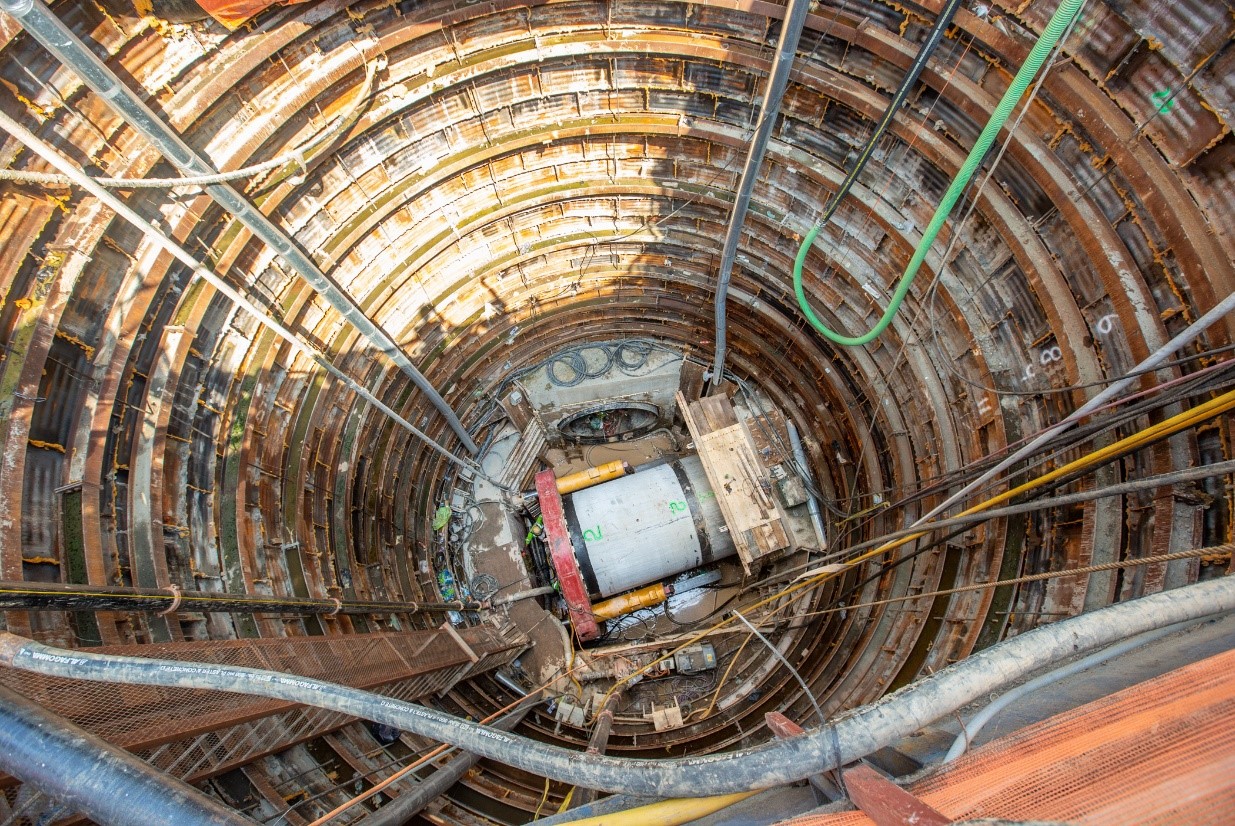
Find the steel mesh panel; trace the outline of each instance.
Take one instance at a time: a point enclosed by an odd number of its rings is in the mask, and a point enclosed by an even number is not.
[[[934,775],[909,787],[913,793],[954,819],[994,818],[1059,821],[1101,826],[1231,823],[1235,808],[1235,650],[1215,656],[1061,714],[980,747]],[[859,811],[827,815],[808,815],[784,822],[793,826],[866,826],[874,822]]]

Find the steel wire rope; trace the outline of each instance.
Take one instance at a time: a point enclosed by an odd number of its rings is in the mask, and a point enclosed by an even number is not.
[[[1231,460],[1138,479],[1133,479],[1099,488],[1085,490],[1044,499],[1036,499],[966,517],[951,517],[924,523],[921,527],[934,530],[960,525],[969,526],[984,520],[1079,504],[1097,499],[1155,489],[1163,486],[1207,479],[1235,473],[1235,460]],[[850,547],[847,551],[856,551],[875,546],[880,542],[906,535],[918,529],[905,528]],[[1075,480],[1060,483],[1059,488]],[[823,560],[817,560],[807,564],[814,565]]]
[[[952,259],[952,253],[962,234],[963,229],[976,210],[982,192],[990,181],[1012,142],[1013,137],[1030,108],[1078,21],[1089,0],[1081,0],[1081,6],[1063,34],[1049,60],[1037,80],[1025,104],[1020,110],[998,152],[988,168],[985,176],[970,197],[966,210],[959,220],[955,222],[951,238],[941,257],[942,267],[947,267]],[[1003,393],[993,388],[988,388],[961,375],[942,349],[936,309],[941,278],[938,274],[931,282],[921,303],[920,315],[926,316],[937,356],[951,374],[967,384],[1002,395],[1033,395],[1033,391],[1010,391]],[[980,290],[995,277],[996,273],[992,272],[979,288]],[[1065,387],[1048,392],[1066,392]],[[971,295],[978,291],[971,289]]]
[[[953,517],[957,519],[986,511],[994,504],[999,504],[1040,486],[1068,476],[1073,472],[1101,464],[1173,434],[1190,428],[1202,422],[1235,408],[1235,389],[1221,397],[1181,413],[1163,422],[1151,426],[1111,445],[1095,450],[1085,456],[977,504]],[[924,523],[900,533],[907,534],[885,542],[874,549],[842,563],[842,570],[821,573],[802,582],[820,584],[860,564],[932,533],[931,529],[922,530]],[[944,539],[966,532],[968,527],[959,527]],[[920,548],[908,557],[914,557],[926,550]],[[797,590],[791,586],[785,593]],[[892,565],[905,560],[895,560]]]
[[[295,164],[304,175],[324,148],[349,124],[359,115],[362,104],[371,96],[379,64],[384,63],[384,57],[376,61],[363,59],[365,71],[365,80],[346,112],[335,118],[331,124],[300,145],[273,158],[238,169],[210,174],[170,178],[136,178],[101,176],[90,176],[93,182],[105,188],[130,189],[162,189],[206,186],[227,183]],[[0,179],[22,184],[65,187],[77,184],[70,176],[58,173],[47,173],[0,168]]]
[[[1085,0],[1063,0],[1000,101],[942,200],[899,281],[882,316],[870,330],[858,336],[839,334],[827,327],[811,309],[804,291],[802,272],[807,255],[817,233],[814,229],[804,238],[794,263],[794,286],[800,308],[812,327],[834,343],[844,346],[862,346],[877,338],[891,323],[913,282],[929,250],[956,202],[987,153],[1010,114],[1064,31],[1077,16]]]
[[[1030,98],[1022,108],[1003,143],[995,160],[990,166],[986,176],[970,199],[968,210],[956,227],[941,260],[946,265],[950,258],[952,250],[960,235],[960,230],[973,212],[981,192],[994,173],[1021,122],[1054,64],[1079,16],[1079,12],[1063,36],[1030,94]],[[910,329],[916,328],[919,319],[928,314],[933,321],[935,317],[934,302],[937,297],[940,280],[937,275],[931,282],[921,305],[916,309],[914,317],[908,325]],[[893,361],[894,367],[898,364],[906,351],[909,341],[902,342]],[[938,347],[938,329],[931,327],[937,346],[937,355],[941,352]],[[950,363],[946,366],[953,375],[963,379]],[[994,278],[993,273],[984,284]]]
[[[927,124],[933,114],[973,46],[973,38],[965,40],[964,49],[944,78],[944,83],[922,115],[922,122]],[[855,167],[845,179],[850,187],[842,185],[832,199],[832,209],[816,222],[816,233],[839,206],[840,202],[863,169]],[[911,132],[908,142],[897,142],[888,150],[891,154],[900,145],[902,158],[916,147],[918,140],[918,132]],[[866,139],[866,150],[863,157],[868,160],[876,145],[883,138],[877,125]],[[884,201],[895,177],[888,175],[884,179],[875,201]],[[851,231],[850,224],[846,223],[842,228],[840,237],[830,246],[834,250],[843,246]],[[867,445],[863,442],[854,467],[861,465],[865,455]],[[893,111],[891,104],[886,110],[881,123],[890,124]],[[869,210],[865,216],[864,227],[869,226],[872,221]],[[858,497],[847,496],[846,501],[856,506]],[[852,508],[844,514],[844,518],[851,518]],[[897,358],[892,369],[886,372],[891,373],[899,362]],[[901,86],[908,86],[903,80]],[[866,396],[865,390],[861,395]]]
[[[922,599],[1041,581],[1057,578],[1085,575],[1105,571],[1161,564],[1177,560],[1230,555],[1235,548],[1235,542],[1218,545],[1132,559],[1119,560],[1091,565],[1030,574],[1008,579],[983,582],[926,592],[827,608],[798,615],[793,619],[819,616]],[[771,630],[789,620],[776,622]]]
[[[942,541],[964,532],[974,525],[997,518],[1049,510],[1104,498],[1157,489],[1165,486],[1197,481],[1235,473],[1235,460],[1121,482],[1101,488],[1085,490],[1074,493],[1035,499],[969,516],[933,520],[920,526],[934,532],[948,528],[963,527],[962,531],[950,533],[941,540],[935,540],[912,554],[900,557],[894,562],[884,565],[875,576],[881,576],[893,567],[940,545]],[[828,562],[829,556],[814,559],[750,584],[744,590],[767,586],[773,583]],[[846,548],[844,553],[853,553],[914,532],[914,527],[891,532]],[[1069,480],[1052,486],[1051,492],[1076,480]],[[843,594],[835,599],[844,599],[848,594]],[[859,587],[870,579],[853,586]]]
[[[1079,383],[1057,388],[1048,388],[1032,391],[1014,391],[1006,390],[1002,391],[995,388],[990,388],[971,380],[960,374],[946,358],[942,358],[937,325],[932,324],[932,330],[936,345],[936,352],[946,364],[950,373],[963,382],[987,391],[994,392],[1000,395],[1031,396],[1059,393],[1067,393],[1077,389],[1107,385],[1127,379],[1125,378],[1156,372],[1161,368],[1179,365],[1210,354],[1215,354],[1231,350],[1231,346],[1219,348],[1201,352],[1196,355],[1168,361],[1151,368],[1132,371],[1117,378],[1109,378],[1091,382]],[[932,281],[922,305],[916,308],[914,319],[909,323],[910,329],[916,328],[919,319],[928,314],[934,319],[934,309],[938,296],[939,278]],[[898,366],[904,355],[910,342],[907,340],[902,342],[893,360],[893,366],[889,372]],[[950,256],[952,248],[959,236],[958,232],[953,234],[952,239],[942,259],[946,262]],[[1109,171],[1093,182],[1081,194],[1085,194],[1113,170]],[[962,221],[967,220],[976,205],[977,199],[976,194],[971,203],[969,212]],[[1045,220],[1045,216],[1035,224],[1036,228]],[[1039,87],[1046,76],[1045,71],[1039,82]],[[1011,445],[1000,448],[1000,452],[1006,451]],[[1193,71],[1194,76],[1201,67]],[[1047,216],[1057,208],[1053,207]],[[1027,440],[1022,440],[1014,444],[1018,444]],[[1003,145],[1006,150],[1007,142]],[[1008,140],[1012,139],[1010,134]],[[989,173],[986,180],[990,178]],[[1141,128],[1147,125],[1148,121]]]
[[[1187,397],[1191,392],[1191,388],[1185,388],[1162,399],[1150,399],[1120,413],[1115,419],[1098,421],[1071,430],[1056,443],[1051,454],[1035,454],[1035,458],[1027,458],[1021,467],[1011,472],[1007,478],[1020,476],[1108,430],[1120,426],[1149,412]],[[1028,443],[1050,427],[1047,427],[1001,447],[980,459],[955,470],[923,481],[930,483],[886,504],[885,510],[906,506],[980,473],[1000,456],[1020,445]],[[1120,398],[1090,411],[1089,415],[1124,404],[1182,383],[1186,383],[1210,371],[1221,374],[1235,365],[1235,360],[1225,360],[1144,390]],[[863,523],[849,528],[838,538],[838,542],[861,527]],[[1172,364],[1178,364],[1204,357],[1205,352],[1193,357],[1178,360]],[[1128,375],[1153,373],[1165,364],[1158,367],[1135,372]],[[988,489],[999,484],[999,480],[990,480],[982,489]],[[1204,393],[1228,385],[1221,383],[1212,387],[1204,387]],[[1235,348],[1234,344],[1210,352],[1223,352]],[[1107,384],[1118,379],[1109,379],[1099,384]]]
[[[741,612],[735,610],[731,612],[766,646],[776,660],[786,668],[802,689],[805,696],[809,699],[821,725],[827,725],[827,717],[806,682],[796,668],[784,657],[783,653],[754,626]],[[794,619],[801,618],[803,614],[797,614]]]

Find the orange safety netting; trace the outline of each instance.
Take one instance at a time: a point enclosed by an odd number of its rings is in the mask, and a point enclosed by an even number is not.
[[[1138,824],[1235,824],[1235,654],[1234,650],[1207,659],[1048,719],[978,748],[933,775],[910,786],[908,790],[944,814],[957,820],[984,818],[1061,821],[1096,826]],[[808,815],[785,821],[786,826],[872,826],[873,822],[860,811],[825,815]]]
[[[216,20],[231,29],[235,29],[251,17],[269,6],[280,4],[285,5],[305,2],[308,0],[197,0],[198,5]]]

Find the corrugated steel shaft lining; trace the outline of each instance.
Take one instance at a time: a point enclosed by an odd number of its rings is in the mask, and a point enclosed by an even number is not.
[[[181,132],[228,168],[292,145],[352,99],[359,33],[395,58],[379,79],[377,105],[306,183],[263,192],[262,208],[358,295],[374,296],[373,317],[441,354],[432,372],[481,385],[507,360],[526,364],[590,322],[706,348],[715,251],[783,6],[773,4],[518,2],[317,5],[271,10],[242,33],[144,26],[104,19],[93,4],[60,3],[56,11],[115,68],[152,94]],[[809,433],[822,484],[845,481],[826,460],[835,437],[871,490],[907,489],[1057,418],[1059,395],[1010,401],[954,382],[948,368],[978,383],[1023,389],[1108,378],[1138,361],[1141,343],[1198,315],[1228,283],[1232,189],[1218,153],[1192,162],[1218,124],[1203,98],[1226,87],[1230,53],[1215,52],[1231,23],[1219,3],[1091,3],[1093,42],[1052,76],[1001,168],[1008,193],[988,193],[941,290],[938,354],[911,346],[903,371],[879,356],[829,359],[779,306],[784,237],[803,230],[786,214],[835,188],[847,146],[857,145],[912,55],[923,18],[894,4],[818,6],[794,77],[747,228],[732,298],[733,369],[774,382],[804,412],[834,406],[871,428]],[[59,208],[32,191],[7,188],[1,268],[10,300],[22,298],[29,273],[54,293],[13,322],[40,326],[29,353],[18,339],[6,344],[5,376],[23,374],[6,432],[3,503],[25,523],[5,530],[5,579],[55,575],[55,560],[98,583],[124,575],[109,561],[135,551],[137,535],[185,587],[236,571],[237,588],[322,598],[349,560],[358,598],[415,599],[416,506],[406,494],[437,475],[432,462],[373,417],[353,430],[355,398],[325,382],[205,300],[176,297],[183,281],[156,287],[165,265],[78,198]],[[993,3],[986,19],[962,10],[954,33],[874,166],[883,188],[843,217],[853,268],[815,286],[842,319],[860,321],[868,306],[862,274],[893,267],[915,220],[985,105],[1040,10]],[[997,638],[1002,628],[1163,587],[1162,571],[1147,576],[1042,586],[996,596],[956,595],[938,609],[861,616],[835,636],[862,640],[804,664],[826,697],[875,696],[915,638],[931,669],[968,653],[980,628]],[[12,84],[26,97],[48,140],[64,139],[108,171],[158,174],[153,153],[10,26],[1,26]],[[1164,490],[1147,513],[1137,496],[1045,514],[1024,559],[1046,565],[1037,536],[1050,536],[1058,566],[1187,543],[1201,508]],[[224,236],[218,210],[202,197],[164,211],[174,231],[281,299],[301,328],[322,342],[351,347],[332,310],[301,300],[296,276],[263,270],[265,256],[243,231]],[[947,550],[961,583],[989,577],[1025,534],[997,523]],[[1206,462],[1230,447],[1213,431],[1152,456],[1153,471]],[[749,722],[734,715],[726,728],[669,735],[675,748],[719,748]],[[932,589],[941,568],[925,556],[879,597]],[[65,386],[46,381],[45,340],[55,334],[54,347],[82,354]],[[60,515],[85,524],[84,565],[60,548],[54,535]],[[128,266],[148,275],[141,295],[171,295],[164,304],[121,303]],[[160,406],[174,409],[166,443],[131,423]],[[141,615],[103,618],[104,639],[148,631]],[[316,620],[256,618],[262,634],[296,633]],[[160,327],[171,302],[185,331],[179,351]],[[581,295],[524,312],[526,301],[555,295],[578,279]],[[75,249],[56,278],[43,238]],[[60,640],[77,631],[60,616],[32,618]],[[1172,112],[1156,114],[1153,92],[1178,89]],[[142,451],[168,482],[137,480]],[[150,362],[170,363],[174,378],[161,390]],[[940,629],[918,632],[913,616],[941,614]],[[1194,89],[1177,83],[1212,54]],[[897,409],[883,412],[865,402],[886,391]],[[617,724],[614,747],[629,748],[631,726]],[[121,330],[115,356],[96,329]],[[53,492],[84,474],[84,495]],[[30,438],[68,448],[28,445],[22,417],[33,417]],[[348,357],[363,369],[381,361],[359,351]],[[493,301],[498,314],[479,322],[481,301]],[[432,411],[412,395],[413,422]],[[338,616],[327,632],[361,628]],[[1028,364],[1039,381],[1015,383]],[[1050,221],[1036,204],[1055,199]],[[826,369],[845,379],[826,389]],[[1189,168],[1168,168],[1158,150]]]
[[[0,0],[0,8],[17,18],[29,34],[79,75],[86,84],[182,171],[191,175],[209,175],[218,172],[158,116],[39,0]],[[375,347],[396,364],[431,401],[469,453],[476,454],[477,446],[450,406],[387,333],[367,316],[351,296],[342,291],[301,249],[297,243],[228,183],[205,186],[212,197],[280,255],[351,324]]]

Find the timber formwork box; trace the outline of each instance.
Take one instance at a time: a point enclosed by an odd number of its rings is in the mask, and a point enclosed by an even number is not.
[[[791,548],[792,540],[786,528],[787,515],[772,493],[771,475],[759,454],[755,438],[746,424],[739,420],[728,398],[722,395],[707,396],[689,403],[679,391],[677,403],[716,497],[746,573],[751,575],[761,560],[772,557]]]
[[[207,778],[337,729],[357,719],[352,716],[283,701],[219,691],[103,683],[56,678],[0,667],[1,683],[174,776],[190,782]],[[449,689],[465,678],[508,664],[524,648],[524,640],[484,627],[346,636],[253,639],[100,647],[90,652],[260,668],[329,681],[411,702]],[[0,786],[16,782],[0,775]]]

